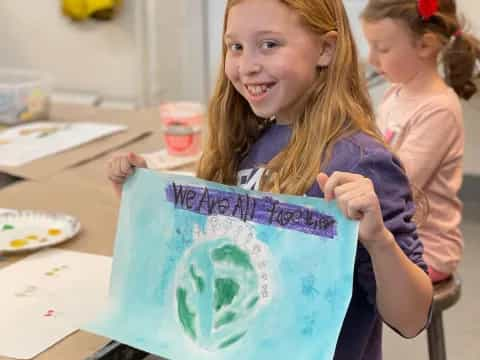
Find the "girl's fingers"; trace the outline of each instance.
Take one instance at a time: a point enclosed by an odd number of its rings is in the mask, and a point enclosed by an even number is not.
[[[122,171],[121,173],[120,163],[120,159],[118,159],[114,161],[113,160],[112,165],[111,172],[113,175],[118,177],[123,176]]]
[[[378,200],[370,181],[366,178],[367,182],[363,180],[357,183],[351,183],[343,185],[337,188],[336,192],[337,194],[337,201],[344,214],[350,218],[357,220],[361,219],[367,211],[375,206]]]
[[[363,196],[367,194],[369,190],[361,187],[358,187],[358,188],[347,191],[340,194],[336,197],[337,202],[342,203],[348,204],[348,202],[357,197]]]
[[[361,195],[353,198],[349,200],[347,207],[348,208],[347,213],[347,217],[348,217],[353,220],[361,220],[363,217],[366,210],[370,207],[369,204],[369,198],[367,195],[363,194]]]
[[[120,160],[119,169],[121,173],[125,176],[127,176],[131,174],[132,172],[132,166],[130,162],[127,157],[125,157]]]
[[[108,171],[108,177],[117,181],[119,180],[117,179],[123,179],[124,182],[124,178],[132,174],[132,170],[131,166],[126,158],[116,158],[118,159],[113,159],[109,163],[107,173]]]
[[[351,218],[350,202],[356,197],[361,196],[362,196],[362,193],[356,194],[355,194],[351,192],[349,193],[345,193],[341,195],[342,196],[336,198],[337,202],[337,204],[341,210],[344,215],[349,218]]]
[[[366,212],[375,205],[376,197],[373,185],[370,179],[358,174],[339,172],[335,172],[329,177],[321,172],[317,177],[317,181],[324,194],[326,200],[336,199],[339,207],[345,216],[354,220],[361,220]]]
[[[365,178],[362,176],[357,174],[341,172],[334,172],[328,179],[324,185],[322,189],[324,193],[325,197],[327,201],[335,198],[335,189],[338,187],[349,183],[356,182]]]
[[[144,158],[134,153],[129,153],[127,156],[128,160],[130,163],[132,165],[136,167],[143,168],[148,167]]]
[[[321,190],[325,193],[325,187],[327,182],[329,178],[326,174],[322,172],[317,175],[317,181]]]
[[[108,161],[107,166],[107,175],[108,179],[112,182],[117,192],[120,193],[123,184],[128,176],[130,176],[134,171],[134,165],[129,158],[132,153],[124,154],[120,153],[115,155]],[[144,158],[138,157],[134,160],[141,164],[142,159]]]
[[[337,200],[342,196],[345,194],[352,193],[352,194],[357,193],[363,193],[368,190],[366,189],[364,184],[357,182],[351,182],[336,187],[334,190],[335,197]]]
[[[343,197],[337,199],[337,203],[341,210],[344,215],[349,218],[353,220],[362,220],[363,216],[366,211],[370,206],[369,201],[370,197],[366,194],[362,193],[357,193],[355,194],[352,193],[341,196]]]
[[[115,183],[120,184],[124,182],[125,178],[126,177],[121,176],[117,176],[113,174],[109,174],[108,177],[109,180]]]

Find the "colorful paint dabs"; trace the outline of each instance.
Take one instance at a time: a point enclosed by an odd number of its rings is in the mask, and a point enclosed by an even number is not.
[[[67,265],[60,265],[62,266],[55,267],[45,273],[46,276],[55,276],[59,275],[60,272],[69,268]]]
[[[40,226],[16,226],[9,224],[5,224],[1,227],[0,238],[3,243],[7,243],[9,248],[16,250],[25,248],[31,245],[53,242],[64,233],[60,228],[47,228]]]
[[[52,229],[48,229],[47,234],[43,235],[39,235],[31,234],[24,237],[25,238],[11,240],[10,242],[10,246],[15,249],[23,248],[33,242],[45,243],[49,241],[48,237],[47,236],[53,237],[58,236],[62,234],[62,232],[60,229],[50,228]],[[45,232],[40,229],[39,233]]]
[[[0,253],[4,254],[21,251],[30,251],[39,249],[44,247],[56,245],[69,239],[76,235],[80,230],[81,225],[77,219],[69,215],[60,213],[54,213],[31,210],[17,210],[0,214]]]
[[[61,230],[60,229],[56,229],[52,228],[53,229],[48,229],[48,235],[53,236],[57,236],[61,234]]]
[[[47,311],[44,315],[44,317],[51,317],[55,315],[55,311],[51,309]]]
[[[28,241],[21,239],[15,239],[17,240],[13,240],[10,242],[10,246],[15,249],[21,248],[27,245],[28,243]]]

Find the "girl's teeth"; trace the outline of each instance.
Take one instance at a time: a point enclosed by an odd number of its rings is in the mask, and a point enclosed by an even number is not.
[[[250,92],[254,95],[260,95],[264,93],[268,90],[268,87],[266,85],[263,85],[259,86],[249,86],[248,88]]]

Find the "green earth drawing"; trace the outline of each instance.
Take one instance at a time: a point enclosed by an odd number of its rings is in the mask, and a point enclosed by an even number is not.
[[[202,241],[192,247],[184,256],[178,268],[175,290],[176,294],[176,313],[181,327],[189,338],[201,348],[211,351],[216,351],[227,348],[240,341],[247,333],[250,325],[257,315],[261,305],[259,300],[261,296],[259,275],[248,252],[237,245],[229,237],[222,237],[214,240]]]

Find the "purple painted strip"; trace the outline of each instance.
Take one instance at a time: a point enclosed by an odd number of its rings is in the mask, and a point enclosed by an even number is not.
[[[181,185],[173,183],[166,186],[166,194],[167,200],[173,203],[178,208],[205,215],[223,215],[238,218],[244,221],[252,221],[260,224],[271,225],[329,238],[334,238],[337,234],[336,221],[333,217],[302,206],[281,202],[268,196],[260,198],[242,194],[203,187]]]

